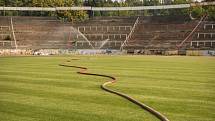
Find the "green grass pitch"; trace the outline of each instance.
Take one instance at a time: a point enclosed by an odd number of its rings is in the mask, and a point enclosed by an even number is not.
[[[108,87],[127,94],[152,107],[166,116],[172,121],[215,121],[215,57],[183,57],[175,56],[171,57],[165,56],[51,56],[49,57],[0,57],[0,121],[157,121],[157,119],[149,113],[119,96],[111,94],[100,89],[100,85],[108,80],[106,78],[82,75],[76,73],[77,69],[61,67],[57,65],[68,60],[72,61],[66,64],[70,65],[85,66],[89,68],[88,72],[111,75],[117,77],[117,82]],[[80,58],[80,60],[70,60],[73,58]]]

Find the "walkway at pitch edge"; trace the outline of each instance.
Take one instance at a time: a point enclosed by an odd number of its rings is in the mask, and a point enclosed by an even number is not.
[[[122,97],[137,105],[145,110],[149,112],[156,117],[162,121],[170,121],[167,117],[162,114],[154,109],[139,101],[123,93],[116,91],[113,90],[108,88],[107,85],[111,84],[116,82],[116,78],[112,76],[100,74],[92,73],[87,72],[88,68],[86,67],[76,66],[63,64],[59,64],[59,66],[66,67],[68,67],[80,69],[81,70],[77,72],[78,74],[87,75],[97,76],[101,77],[105,77],[110,79],[112,79],[102,84],[101,87],[102,89],[110,93],[112,93]],[[69,60],[67,61],[65,62],[72,62]],[[80,60],[78,59],[71,59],[74,60]]]

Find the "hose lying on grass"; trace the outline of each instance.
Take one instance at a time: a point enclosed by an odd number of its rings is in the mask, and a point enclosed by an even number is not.
[[[168,117],[166,117],[159,112],[150,107],[145,104],[144,104],[133,98],[127,95],[113,90],[108,88],[107,85],[111,84],[115,82],[116,82],[116,78],[112,76],[99,74],[97,74],[85,72],[89,69],[85,67],[75,66],[71,65],[59,64],[59,66],[68,67],[77,68],[81,70],[77,72],[78,74],[89,75],[95,76],[106,77],[110,79],[112,79],[106,82],[101,85],[101,88],[106,91],[117,95],[122,97],[139,106],[145,110],[149,112],[155,116],[162,121],[170,121],[166,118]],[[74,60],[78,60],[76,59],[71,59]],[[66,61],[69,62],[71,61]]]

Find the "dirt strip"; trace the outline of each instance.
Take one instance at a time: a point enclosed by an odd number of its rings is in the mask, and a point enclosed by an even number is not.
[[[116,78],[112,76],[99,74],[97,74],[85,72],[89,69],[85,67],[75,66],[71,65],[59,64],[59,66],[68,67],[77,68],[81,70],[77,72],[78,74],[89,75],[95,76],[106,77],[110,79],[112,79],[106,82],[101,85],[101,88],[106,91],[117,95],[122,97],[139,106],[145,110],[149,112],[153,115],[155,116],[162,121],[170,121],[169,119],[159,112],[150,107],[145,104],[144,104],[137,100],[127,95],[113,90],[108,88],[107,85],[111,84],[116,82]],[[66,61],[69,62],[71,61]]]

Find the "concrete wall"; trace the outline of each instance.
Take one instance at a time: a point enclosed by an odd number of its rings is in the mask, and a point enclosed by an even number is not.
[[[214,56],[215,54],[215,50],[187,50],[186,53],[187,56]]]

